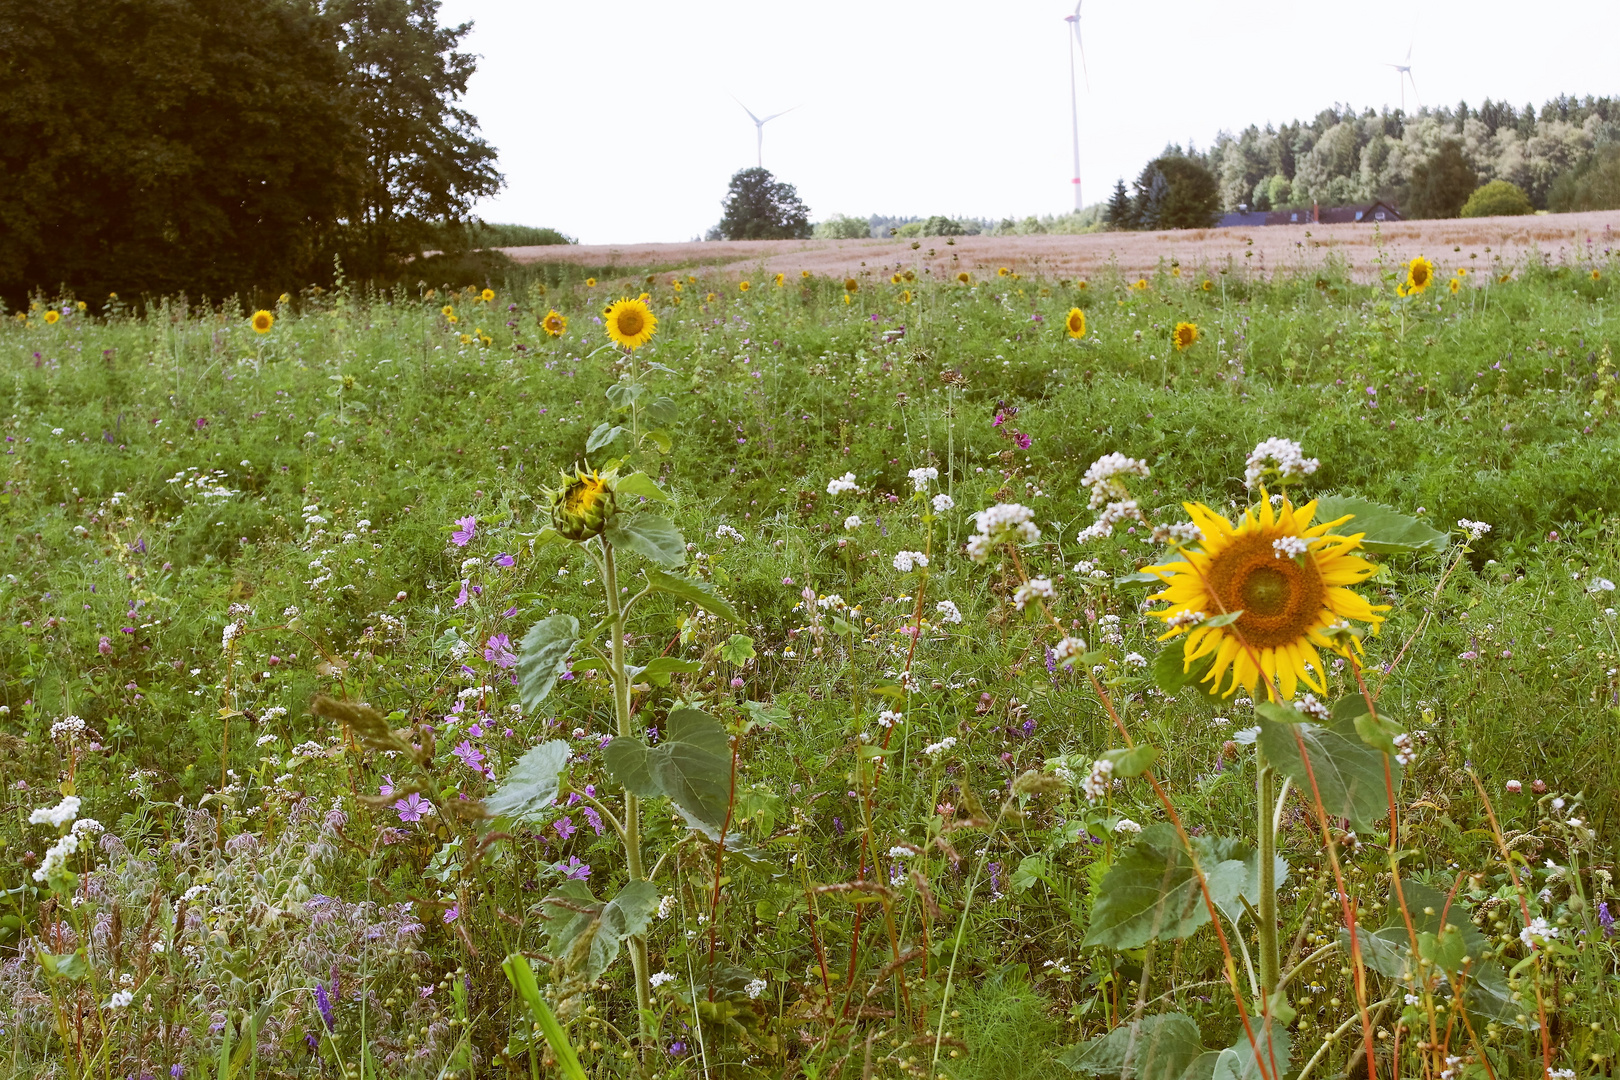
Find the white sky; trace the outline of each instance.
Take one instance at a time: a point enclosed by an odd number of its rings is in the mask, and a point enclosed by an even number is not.
[[[836,212],[999,217],[1061,212],[1072,206],[1068,33],[1064,0],[834,0],[789,4],[764,0],[445,0],[441,19],[476,23],[465,47],[483,57],[465,102],[497,149],[508,186],[476,209],[485,220],[555,227],[588,243],[689,240],[715,223],[730,174],[755,162],[755,127],[728,92],[760,115],[800,107],[765,126],[764,167],[795,186],[817,221]],[[1378,108],[1399,103],[1397,73],[1382,65],[1412,52],[1413,71],[1423,104],[1492,99],[1540,105],[1558,93],[1619,95],[1620,4],[1610,0],[1395,5],[1085,0],[1081,24],[1091,89],[1080,83],[1082,177],[1087,204],[1105,198],[1117,176],[1129,180],[1169,141],[1207,146],[1219,130],[1312,116],[1334,102]]]

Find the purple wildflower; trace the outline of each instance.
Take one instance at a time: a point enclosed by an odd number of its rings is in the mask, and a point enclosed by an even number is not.
[[[990,877],[991,886],[993,895],[997,896],[1001,896],[1001,883],[1000,876],[1002,869],[1002,864],[998,862],[992,862],[987,867]]]
[[[511,651],[509,635],[501,632],[489,638],[483,654],[485,660],[503,669],[514,667],[518,662],[518,657]]]
[[[493,564],[502,567],[510,567],[515,565],[515,559],[513,555],[504,552],[496,555],[492,560]]]
[[[553,824],[554,829],[561,840],[566,841],[577,831],[577,827],[573,823],[570,817],[564,816]]]
[[[457,530],[453,532],[450,538],[451,543],[459,547],[465,547],[476,536],[476,519],[473,515],[456,519]]]
[[[414,822],[418,821],[431,812],[431,804],[418,793],[413,792],[407,798],[396,801],[394,808],[398,813],[401,822]]]
[[[103,655],[109,655],[113,652],[113,648],[110,637],[102,634],[98,646],[98,651]]]
[[[1032,437],[1027,433],[1016,433],[1017,445],[1022,449],[1026,450],[1030,448],[1033,441]]]
[[[839,816],[833,816],[833,824],[835,833],[839,838],[844,834],[845,828],[843,821]]]
[[[335,1026],[334,1013],[325,987],[318,982],[315,989],[317,1008],[327,1030],[331,1031]]]
[[[602,835],[604,827],[601,817],[593,807],[586,807],[583,811],[584,816],[596,835]]]
[[[587,880],[591,873],[591,867],[587,864],[582,863],[577,856],[571,856],[567,863],[558,863],[552,868],[563,874],[566,879],[579,880]]]
[[[394,789],[391,774],[386,774],[383,778],[384,782],[379,788],[379,796],[387,796],[392,794]]]
[[[484,760],[484,755],[482,751],[475,747],[467,740],[463,741],[455,747],[452,752],[466,767],[481,772]]]
[[[460,913],[458,904],[452,904],[443,914],[443,921],[447,924],[453,922],[459,917]]]
[[[1615,928],[1616,918],[1610,913],[1606,901],[1599,903],[1597,910],[1598,919],[1606,937],[1614,936],[1616,932]]]
[[[458,608],[467,604],[469,600],[468,585],[468,580],[462,580],[460,590],[453,607]]]
[[[1025,721],[1022,726],[1023,735],[1026,737],[1033,735],[1037,727],[1037,723],[1035,719],[1031,718]]]

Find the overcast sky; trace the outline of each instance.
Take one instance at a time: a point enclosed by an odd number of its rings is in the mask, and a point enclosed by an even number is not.
[[[796,187],[817,221],[836,212],[999,217],[1061,212],[1072,206],[1068,27],[1064,0],[828,0],[792,4],[762,0],[704,0],[689,4],[637,0],[445,0],[444,22],[474,21],[466,47],[482,57],[465,102],[499,151],[507,188],[476,208],[485,220],[551,226],[588,243],[689,240],[717,222],[729,175],[756,162],[755,126],[729,93],[760,115],[798,107],[765,127],[764,166]],[[1219,130],[1309,117],[1333,102],[1378,108],[1399,103],[1398,73],[1384,65],[1408,52],[1422,103],[1479,103],[1484,97],[1539,105],[1558,93],[1620,95],[1614,43],[1620,40],[1620,3],[1610,0],[1381,6],[1228,2],[1085,0],[1081,20],[1089,80],[1079,85],[1083,193],[1087,204],[1105,198],[1116,177],[1132,178],[1167,142],[1209,144]]]

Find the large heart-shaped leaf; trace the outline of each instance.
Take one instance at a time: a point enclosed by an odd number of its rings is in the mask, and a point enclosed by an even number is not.
[[[669,574],[650,568],[644,571],[647,582],[654,590],[670,594],[700,607],[712,614],[733,623],[741,623],[741,618],[707,581]]]
[[[1385,779],[1385,755],[1363,741],[1352,720],[1334,719],[1325,726],[1303,721],[1303,714],[1291,706],[1264,703],[1255,707],[1260,719],[1259,743],[1270,762],[1292,781],[1309,800],[1314,786],[1321,799],[1323,811],[1330,817],[1349,819],[1354,829],[1366,830],[1387,813],[1389,797]],[[1402,769],[1396,761],[1389,760],[1390,778],[1398,795]],[[1309,772],[1299,748],[1302,741],[1310,762]]]
[[[1181,1080],[1186,1070],[1203,1052],[1199,1028],[1193,1019],[1183,1014],[1169,1013],[1147,1017],[1116,1027],[1105,1035],[1071,1047],[1058,1056],[1057,1061],[1075,1072],[1093,1076],[1114,1078],[1127,1076],[1135,1080]]]
[[[568,743],[564,740],[552,740],[533,747],[525,753],[508,773],[497,790],[485,800],[485,810],[493,816],[508,816],[520,821],[533,820],[543,811],[554,805],[559,791],[562,775],[570,756]]]
[[[536,623],[523,638],[518,658],[519,693],[522,704],[527,710],[536,710],[552,690],[579,638],[579,621],[570,615],[554,615]]]
[[[639,739],[621,736],[608,743],[603,760],[611,776],[631,793],[643,797],[666,796],[692,818],[717,831],[724,822],[731,794],[730,742],[721,722],[696,709],[675,709],[667,716],[663,740],[651,747]]]
[[[633,551],[659,566],[667,568],[679,567],[685,560],[685,539],[669,519],[657,514],[642,512],[616,515],[604,532],[604,538],[615,547]]]
[[[1318,499],[1315,517],[1318,522],[1333,521],[1348,514],[1354,516],[1334,531],[1343,534],[1365,533],[1360,545],[1367,551],[1388,554],[1409,554],[1425,551],[1444,554],[1450,543],[1449,537],[1417,519],[1400,513],[1382,504],[1348,496],[1325,496]]]
[[[644,472],[638,471],[615,480],[614,488],[616,497],[635,496],[658,502],[669,502],[669,497],[650,476]]]
[[[1102,881],[1082,948],[1101,944],[1117,949],[1136,948],[1152,940],[1168,941],[1188,937],[1210,918],[1192,862],[1172,825],[1161,823],[1147,827],[1127,850],[1118,857]],[[1205,857],[1210,854],[1207,844],[1200,843],[1200,863],[1212,899],[1221,907],[1232,904],[1246,881],[1246,865],[1237,859],[1217,860]]]
[[[540,904],[540,916],[549,936],[550,952],[562,961],[564,970],[572,977],[587,984],[599,978],[617,954],[620,943],[626,938],[644,933],[659,898],[656,887],[646,880],[629,882],[613,900],[604,903],[596,899],[584,881],[567,880]]]

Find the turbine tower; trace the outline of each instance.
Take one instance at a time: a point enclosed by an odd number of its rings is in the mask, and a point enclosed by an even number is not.
[[[1073,143],[1073,176],[1071,182],[1073,187],[1076,211],[1081,210],[1083,205],[1080,170],[1080,148],[1078,132],[1078,103],[1075,76],[1075,52],[1078,45],[1082,72],[1084,72],[1089,93],[1089,74],[1086,68],[1079,19],[1082,0],[1077,0],[1074,13],[1064,19],[1072,26],[1073,34],[1069,41],[1069,48],[1071,84],[1071,112]]]
[[[756,125],[757,143],[757,165],[762,168],[762,158],[763,128],[766,123],[789,112],[793,111],[800,106],[794,106],[793,108],[762,118],[756,116],[732,94],[734,100],[739,104],[750,117]]]
[[[1404,63],[1390,63],[1385,65],[1397,70],[1400,84],[1401,100],[1401,109],[1404,114],[1404,93],[1407,83],[1410,82],[1420,109],[1421,107],[1421,99],[1417,92],[1410,62],[1411,58],[1412,48],[1410,44]]]

